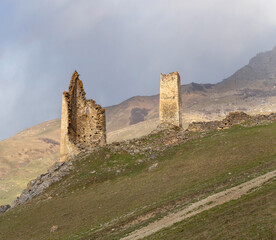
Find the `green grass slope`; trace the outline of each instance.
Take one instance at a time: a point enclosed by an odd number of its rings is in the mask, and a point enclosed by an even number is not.
[[[244,196],[238,200],[227,203],[204,212],[182,222],[174,225],[173,227],[163,230],[145,239],[151,240],[168,239],[172,240],[189,239],[199,240],[212,239],[226,240],[231,239],[255,240],[263,239],[272,240],[276,239],[276,180],[268,183],[262,188],[249,194]]]
[[[176,211],[178,208],[212,194],[241,183],[276,168],[276,123],[267,125],[245,128],[237,126],[227,130],[209,133],[204,137],[170,148],[151,157],[138,154],[132,155],[125,152],[115,153],[107,148],[103,148],[87,157],[83,157],[73,162],[74,170],[61,181],[53,185],[41,196],[0,216],[0,239],[26,239],[30,240],[45,239],[118,239],[134,229],[163,216],[169,211]],[[50,234],[50,228],[54,225],[58,226],[58,230]],[[156,135],[149,140],[154,141],[164,136]],[[148,169],[158,162],[157,168]],[[147,138],[140,141],[149,141]],[[212,232],[216,230],[208,229]]]

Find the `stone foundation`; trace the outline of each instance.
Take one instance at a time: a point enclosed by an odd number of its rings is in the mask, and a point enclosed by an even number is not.
[[[245,113],[241,111],[238,111],[234,112],[230,112],[224,119],[220,121],[200,122],[194,122],[188,125],[187,131],[198,132],[216,130],[226,129],[231,127],[232,126],[236,125],[251,126],[261,125],[266,123],[275,122],[276,120],[276,113],[272,113],[268,115],[256,115],[252,116]]]

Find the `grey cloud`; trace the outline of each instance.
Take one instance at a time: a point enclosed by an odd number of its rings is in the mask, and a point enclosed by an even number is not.
[[[240,67],[246,64],[250,58],[259,52],[271,49],[276,43],[276,3],[272,0],[268,1],[246,0],[196,0],[192,1],[172,0],[131,1],[127,0],[78,0],[37,1],[33,0],[19,1],[3,1],[1,3],[0,29],[3,34],[0,43],[0,62],[1,80],[0,99],[1,111],[0,140],[8,137],[25,128],[60,116],[61,93],[67,89],[71,75],[76,68],[80,72],[88,97],[92,98],[104,106],[116,104],[135,95],[149,95],[159,93],[159,74],[179,70],[183,84],[191,82],[217,82],[227,77]]]

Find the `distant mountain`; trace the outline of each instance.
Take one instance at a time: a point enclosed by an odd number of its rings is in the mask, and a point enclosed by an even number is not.
[[[276,46],[273,50],[258,54],[250,60],[248,64],[240,69],[231,76],[216,84],[204,84],[192,83],[182,86],[181,93],[182,91],[183,122],[187,124],[192,121],[205,121],[224,118],[227,113],[231,111],[242,110],[250,114],[276,112]],[[8,202],[18,194],[30,179],[45,171],[49,166],[59,159],[59,148],[60,120],[58,119],[37,125],[22,132],[6,140],[0,142],[0,205]],[[107,122],[108,142],[115,141],[141,136],[148,133],[157,126],[158,122],[159,100],[159,95],[151,96],[139,96],[133,97],[117,105],[106,107]]]
[[[274,47],[273,50],[257,54],[256,56],[251,59],[247,65],[240,69],[231,76],[216,85],[216,89],[219,90],[229,91],[231,89],[245,88],[260,87],[260,84],[264,84],[264,87],[274,83],[276,79],[276,47]]]
[[[182,85],[182,95],[183,117],[183,122],[189,122],[193,120],[211,120],[224,117],[229,111],[242,110],[252,114],[257,113],[276,111],[276,80],[276,46],[273,50],[258,54],[250,60],[248,64],[240,69],[231,76],[216,84],[205,84],[191,83],[186,85]],[[159,98],[159,94],[154,96],[144,97],[138,96],[127,100],[115,106],[107,107],[107,126],[110,132],[140,122],[158,118]]]

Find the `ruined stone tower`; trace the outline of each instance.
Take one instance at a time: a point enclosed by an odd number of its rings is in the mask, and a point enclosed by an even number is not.
[[[105,114],[105,110],[93,100],[87,100],[85,96],[86,94],[84,90],[82,81],[79,79],[79,75],[76,70],[72,76],[69,87],[69,91],[63,93],[62,100],[61,132],[60,153],[60,161],[66,161],[68,157],[72,157],[79,153],[82,150],[87,150],[97,146],[106,145],[106,131]]]
[[[163,123],[167,123],[172,124],[179,127],[182,127],[182,107],[181,92],[180,77],[178,72],[174,72],[167,75],[161,73],[160,84],[160,97],[159,116],[159,120],[161,124]]]

